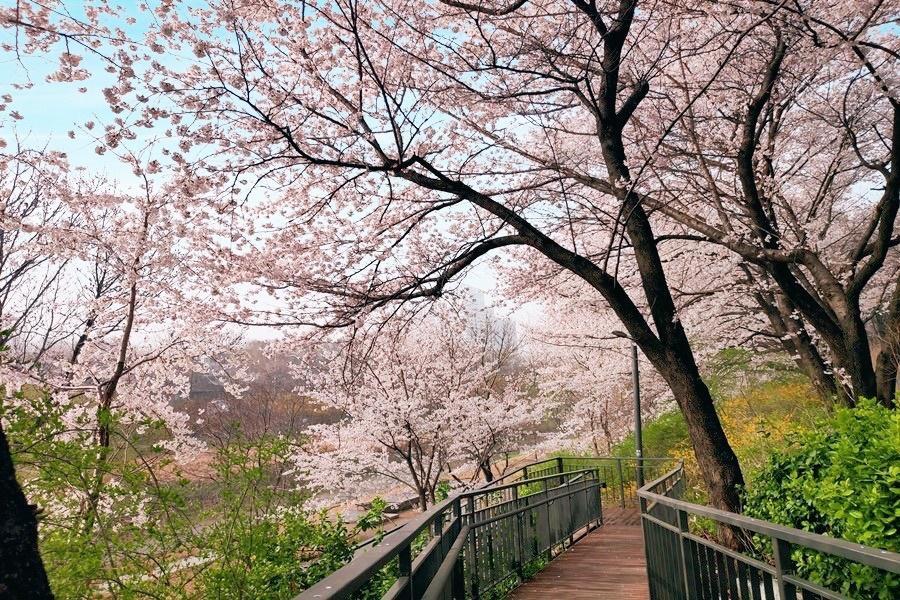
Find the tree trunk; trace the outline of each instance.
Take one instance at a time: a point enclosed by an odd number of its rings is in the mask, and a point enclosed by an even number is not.
[[[481,463],[480,468],[486,482],[492,482],[494,479],[494,477],[489,460],[488,460]]]
[[[835,380],[828,367],[799,318],[795,317],[796,307],[782,294],[778,294],[776,299],[779,327],[770,316],[770,320],[777,335],[790,335],[790,340],[785,344],[787,350],[795,356],[795,361],[810,379],[817,394],[823,401],[828,409],[832,409],[835,399],[838,395],[838,389]]]
[[[684,416],[694,452],[708,495],[708,503],[714,507],[736,513],[741,512],[741,502],[739,490],[743,487],[744,481],[738,460],[727,439],[715,409],[712,397],[702,378],[690,352],[676,347],[668,349],[666,362],[656,367],[667,382]],[[740,531],[723,525],[719,530],[720,542],[733,549],[741,548],[744,544]]]
[[[876,362],[877,396],[880,402],[886,406],[893,408],[896,404],[896,381],[898,365],[900,358],[900,281],[898,281],[893,292],[880,332],[880,347]]]
[[[670,352],[670,368],[661,369],[660,373],[667,381],[684,416],[696,459],[708,491],[710,504],[717,508],[740,513],[741,504],[738,490],[744,482],[737,458],[728,442],[715,409],[709,389],[702,380],[695,365],[688,364],[694,362]]]
[[[739,489],[743,484],[743,476],[737,459],[725,435],[714,406],[712,397],[701,377],[688,339],[677,313],[666,278],[648,217],[635,196],[629,194],[624,204],[629,217],[624,226],[632,243],[644,290],[662,346],[653,343],[643,344],[635,340],[667,382],[685,418],[694,450],[712,505],[723,510],[739,513],[741,509]],[[737,542],[729,532],[723,532],[723,542],[737,548]],[[622,322],[631,330],[627,321]]]
[[[7,439],[0,424],[0,598],[26,598],[40,600],[53,598],[44,566],[38,550],[38,533],[36,507],[28,504],[27,500],[16,479],[15,469]]]
[[[877,398],[876,376],[869,345],[869,341],[865,326],[857,309],[849,318],[846,323],[841,323],[845,339],[845,354],[843,362],[853,388],[853,398],[851,398],[851,405],[855,405],[859,398]]]
[[[883,349],[877,357],[876,374],[878,382],[878,399],[880,403],[889,408],[894,408],[896,403],[897,358],[889,349]]]

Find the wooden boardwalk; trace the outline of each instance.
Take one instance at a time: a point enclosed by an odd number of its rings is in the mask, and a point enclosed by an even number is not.
[[[604,509],[604,525],[591,532],[554,560],[534,578],[517,588],[509,597],[515,600],[579,600],[584,599],[649,600],[649,592],[645,567],[645,558],[638,510],[620,509]]]

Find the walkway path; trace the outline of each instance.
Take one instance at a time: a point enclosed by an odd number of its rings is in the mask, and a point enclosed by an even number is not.
[[[548,600],[552,599],[575,600],[585,599],[598,600],[649,600],[649,594],[645,566],[645,558],[638,511],[631,509],[604,509],[604,524],[579,541],[567,551],[549,563],[547,567],[532,579],[516,589],[510,597],[514,600]]]

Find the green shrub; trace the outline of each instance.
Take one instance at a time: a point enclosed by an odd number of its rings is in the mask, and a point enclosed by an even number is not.
[[[374,530],[379,538],[385,501],[373,499],[371,510],[352,526],[306,509],[306,495],[286,474],[294,441],[275,434],[247,436],[237,425],[219,432],[192,480],[187,479],[168,454],[152,447],[163,435],[154,420],[128,426],[115,420],[116,443],[108,457],[98,451],[93,442],[92,410],[74,427],[65,415],[79,407],[80,397],[61,400],[34,387],[16,392],[14,402],[0,402],[0,413],[22,484],[30,500],[41,507],[40,549],[55,596],[61,600],[113,597],[124,600],[143,598],[188,599],[291,598],[351,560],[359,533]],[[105,474],[101,507],[88,528],[85,500],[98,470]],[[387,568],[359,597],[380,598],[397,576]]]
[[[855,409],[841,409],[810,431],[797,435],[787,450],[773,453],[745,495],[745,511],[747,515],[808,531],[896,552],[900,550],[900,415],[871,401],[863,401]],[[791,555],[801,576],[854,598],[900,598],[900,576],[813,551],[796,549]]]
[[[688,439],[687,425],[681,412],[677,409],[659,415],[658,417],[643,424],[642,437],[643,455],[647,457],[660,457],[673,456],[676,449]],[[629,433],[622,441],[613,447],[612,455],[631,458],[635,456],[635,443],[633,433]]]

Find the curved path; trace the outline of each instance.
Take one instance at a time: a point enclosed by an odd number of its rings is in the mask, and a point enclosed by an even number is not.
[[[553,561],[531,580],[518,587],[509,597],[515,600],[548,600],[553,599],[576,600],[586,599],[649,600],[649,592],[645,567],[645,558],[639,514],[636,509],[604,509],[604,524],[590,533]]]

